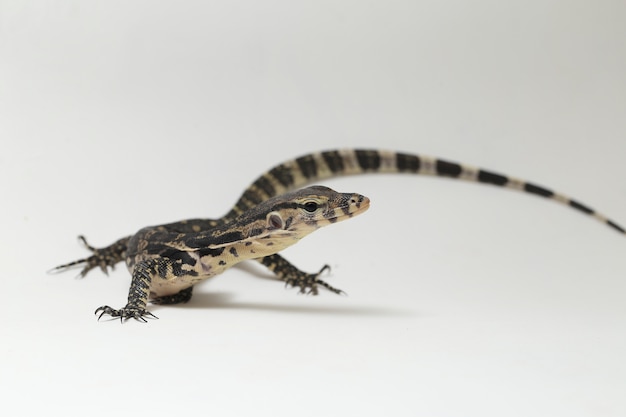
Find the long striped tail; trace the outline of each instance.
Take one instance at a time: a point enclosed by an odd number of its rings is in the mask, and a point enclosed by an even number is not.
[[[447,177],[489,184],[517,190],[544,197],[569,206],[602,222],[621,233],[626,235],[626,229],[595,210],[565,195],[523,180],[463,164],[455,163],[432,157],[384,150],[348,149],[341,149],[308,154],[282,163],[272,168],[259,177],[248,187],[229,213],[219,221],[228,222],[252,207],[269,198],[314,182],[334,177],[372,173],[404,173]]]

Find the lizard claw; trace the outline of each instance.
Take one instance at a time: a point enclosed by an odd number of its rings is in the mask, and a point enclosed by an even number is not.
[[[332,292],[345,295],[346,293],[343,291],[333,287],[318,277],[323,273],[331,269],[329,265],[324,265],[318,273],[311,274],[305,273],[286,280],[286,284],[290,286],[298,286],[300,289],[300,293],[304,293],[314,295],[318,295],[318,286],[321,286]]]
[[[108,306],[102,306],[95,310],[94,314],[98,315],[99,312],[98,321],[105,315],[109,315],[113,318],[119,317],[121,322],[128,319],[133,318],[138,321],[146,323],[147,321],[145,317],[151,318],[158,319],[155,315],[145,309],[127,305],[126,307],[117,310],[112,308]]]

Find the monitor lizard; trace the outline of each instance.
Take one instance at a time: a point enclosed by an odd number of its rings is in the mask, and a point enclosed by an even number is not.
[[[221,273],[241,261],[254,259],[267,267],[288,285],[299,287],[301,292],[318,293],[318,286],[336,293],[343,293],[319,278],[328,265],[316,273],[303,272],[283,258],[279,252],[319,228],[360,214],[369,208],[369,198],[353,193],[339,193],[327,187],[317,186],[299,187],[333,177],[369,173],[403,173],[440,176],[479,182],[518,190],[550,199],[569,206],[602,222],[622,234],[626,234],[623,227],[582,203],[533,183],[466,165],[426,156],[391,151],[358,149],[339,149],[308,154],[276,165],[255,180],[245,191],[229,212],[219,219],[192,219],[156,226],[146,227],[103,248],[91,247],[83,236],[78,237],[90,252],[91,256],[58,266],[50,271],[59,272],[74,267],[83,267],[80,276],[84,277],[92,268],[100,267],[105,273],[117,263],[124,261],[132,276],[127,305],[119,310],[104,305],[95,310],[99,319],[105,315],[122,320],[132,318],[145,322],[147,317],[155,317],[147,308],[147,303],[160,304],[175,304],[189,301],[195,284]]]

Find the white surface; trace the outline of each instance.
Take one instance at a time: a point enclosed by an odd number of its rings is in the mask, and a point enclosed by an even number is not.
[[[0,399],[11,415],[35,415],[54,410],[68,415],[195,414],[299,416],[626,416],[626,274],[624,237],[567,208],[515,192],[443,179],[391,176],[350,178],[326,182],[338,190],[360,192],[373,199],[370,211],[357,219],[320,231],[287,251],[287,258],[312,272],[328,261],[334,268],[327,280],[350,294],[342,298],[326,292],[317,297],[297,296],[255,264],[235,269],[197,288],[189,305],[151,308],[161,318],[148,324],[97,322],[92,311],[101,304],[124,305],[130,276],[122,267],[106,278],[97,270],[80,282],[71,273],[49,276],[46,269],[87,254],[74,240],[81,232],[100,247],[143,226],[192,217],[215,217],[224,213],[248,183],[273,164],[308,151],[341,146],[382,147],[438,155],[526,178],[573,195],[626,223],[626,76],[626,6],[620,1],[462,2],[409,1],[69,2],[19,2],[0,2],[0,185],[3,197],[0,261],[2,265]]]

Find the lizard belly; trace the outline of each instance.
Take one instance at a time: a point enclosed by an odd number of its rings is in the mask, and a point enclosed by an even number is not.
[[[230,245],[226,248],[204,254],[200,251],[182,251],[170,258],[173,262],[173,270],[165,276],[154,276],[150,286],[150,298],[175,294],[205,280],[220,274],[232,266],[242,261],[266,255],[268,248],[275,248],[275,245],[267,246],[268,244],[251,241]]]
[[[152,280],[150,287],[149,299],[176,294],[179,292],[190,287],[203,280],[210,278],[210,276],[205,277],[191,276],[187,275],[168,279],[158,277]]]
[[[150,286],[150,298],[172,295],[219,274],[233,264],[233,262],[227,262],[223,259],[210,256],[201,257],[197,252],[191,251],[185,253],[186,257],[186,261],[179,260],[173,263],[172,271],[164,276],[153,276]]]

